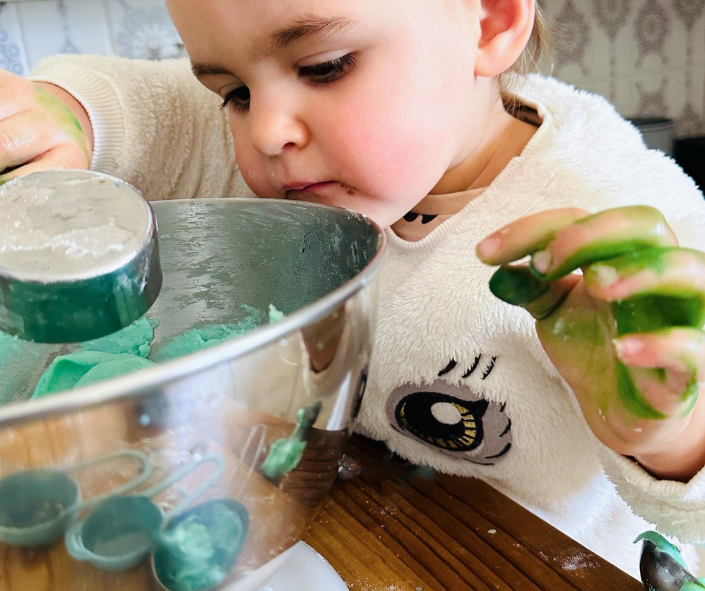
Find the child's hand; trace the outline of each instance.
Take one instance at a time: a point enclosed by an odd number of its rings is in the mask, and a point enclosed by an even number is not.
[[[500,299],[527,309],[535,318],[538,335],[547,354],[573,390],[591,429],[604,444],[624,455],[635,457],[643,466],[660,477],[689,480],[705,463],[705,402],[697,397],[705,375],[705,253],[677,247],[677,239],[659,211],[649,207],[637,206],[608,210],[592,216],[578,209],[551,210],[520,219],[486,238],[477,247],[478,256],[487,264],[502,265],[490,282],[491,291]],[[531,254],[531,265],[505,265]],[[581,268],[584,275],[570,273]]]
[[[0,184],[18,176],[42,170],[61,168],[89,168],[91,163],[92,133],[88,117],[80,104],[69,94],[58,87],[46,84],[36,84],[8,72],[0,70]]]

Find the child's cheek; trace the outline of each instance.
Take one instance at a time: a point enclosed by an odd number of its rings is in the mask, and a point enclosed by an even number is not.
[[[446,169],[448,146],[444,131],[447,126],[445,114],[438,117],[419,106],[406,102],[405,104],[375,105],[364,105],[348,108],[337,127],[336,132],[329,137],[327,149],[350,177],[350,183],[357,183],[360,189],[373,195],[401,198],[418,201],[429,192]]]
[[[270,173],[266,171],[263,165],[265,159],[253,149],[249,140],[245,141],[241,135],[236,135],[233,129],[234,147],[238,167],[247,185],[257,196],[267,198],[279,198],[283,196],[278,193]]]

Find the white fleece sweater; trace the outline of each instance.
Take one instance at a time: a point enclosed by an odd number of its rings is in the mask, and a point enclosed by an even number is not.
[[[405,242],[389,231],[390,248],[382,275],[376,348],[358,428],[412,461],[447,472],[483,478],[596,553],[636,576],[639,548],[631,543],[638,533],[651,527],[645,520],[685,543],[705,543],[705,470],[686,484],[654,479],[634,463],[599,444],[586,425],[571,391],[541,349],[528,313],[494,299],[487,286],[492,271],[474,256],[474,245],[490,231],[527,214],[554,207],[577,206],[593,212],[625,204],[647,204],[662,210],[684,246],[705,249],[705,201],[690,178],[661,153],[647,150],[638,131],[620,117],[606,100],[541,76],[529,76],[516,94],[521,102],[536,109],[544,122],[519,158],[515,158],[485,192],[419,242]],[[185,63],[138,63],[112,58],[60,57],[42,63],[32,78],[61,85],[80,100],[90,115],[96,138],[94,168],[122,177],[138,186],[151,199],[250,195],[237,170],[225,114],[218,111],[218,99],[196,83]]]

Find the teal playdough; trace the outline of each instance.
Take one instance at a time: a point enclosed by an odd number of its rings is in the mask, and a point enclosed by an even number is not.
[[[225,324],[213,325],[201,328],[191,329],[174,338],[154,353],[152,359],[157,362],[162,362],[170,360],[186,355],[191,354],[222,343],[245,334],[258,326],[262,323],[260,310],[243,304],[242,308],[247,312],[247,317],[234,324]],[[273,323],[283,318],[284,314],[270,304],[269,309],[269,322]]]
[[[127,327],[105,337],[82,343],[80,348],[84,351],[99,351],[107,353],[136,355],[145,358],[149,356],[151,348],[151,343],[154,337],[154,329],[159,325],[158,321],[143,317]]]
[[[149,353],[158,321],[142,318],[131,325],[106,337],[82,343],[79,351],[66,355],[56,357],[40,379],[31,398],[35,399],[51,394],[84,386],[130,373],[148,367],[154,366],[155,363],[146,359]]]
[[[218,585],[223,581],[240,552],[246,538],[248,529],[248,517],[245,508],[238,502],[231,499],[215,499],[196,506],[174,521],[160,537],[160,544],[154,555],[155,572],[161,583],[171,591],[204,591]]]
[[[225,342],[231,339],[245,334],[257,326],[259,322],[249,316],[237,324],[216,325],[195,329],[191,329],[174,338],[154,353],[153,359],[158,362],[163,362],[187,355]]]
[[[41,373],[41,369],[51,351],[56,349],[54,345],[40,344],[27,341],[0,331],[0,405],[19,400],[25,400],[32,392],[31,388],[37,381]]]
[[[103,380],[112,378],[155,365],[155,363],[137,355],[108,353],[97,351],[80,351],[75,353],[57,357],[41,377],[31,398],[34,399],[94,383]]]
[[[273,479],[289,473],[295,469],[301,461],[307,445],[306,438],[310,429],[315,422],[323,405],[318,401],[297,411],[297,423],[290,437],[277,440],[272,445],[268,454],[261,467],[264,474],[268,477]]]
[[[111,335],[82,343],[76,352],[56,357],[41,377],[31,397],[33,399],[110,379],[153,366],[158,362],[164,362],[208,348],[245,334],[262,323],[261,312],[254,307],[242,305],[248,316],[234,324],[223,324],[188,330],[169,341],[157,351],[151,352],[154,331],[159,323],[154,319],[142,318],[131,325]],[[11,337],[4,339],[0,333],[0,364],[3,357],[3,347],[18,354],[24,342]],[[285,315],[270,304],[269,309],[269,321],[274,322],[282,319]]]

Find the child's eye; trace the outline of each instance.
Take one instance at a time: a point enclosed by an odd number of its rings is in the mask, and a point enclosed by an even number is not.
[[[240,86],[228,92],[225,96],[221,108],[222,109],[230,106],[233,110],[243,112],[248,110],[250,99],[250,90],[245,86]]]
[[[355,56],[352,54],[347,54],[335,59],[317,64],[298,67],[298,78],[305,78],[314,85],[321,85],[333,82],[341,78],[350,69],[355,66]]]

